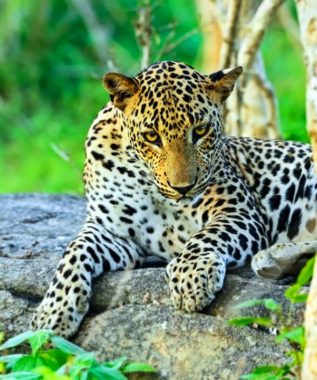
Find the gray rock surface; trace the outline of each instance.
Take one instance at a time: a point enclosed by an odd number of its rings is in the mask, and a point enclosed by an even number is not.
[[[266,331],[248,328],[240,329],[228,326],[227,319],[237,315],[265,315],[266,311],[258,307],[249,311],[238,310],[232,307],[243,301],[256,298],[272,298],[283,303],[285,318],[292,324],[299,324],[302,320],[302,307],[292,307],[285,301],[283,294],[287,286],[284,281],[272,281],[256,279],[247,268],[228,275],[223,289],[216,300],[202,313],[189,314],[174,310],[171,306],[163,268],[147,268],[126,272],[108,273],[95,281],[91,312],[85,320],[75,341],[85,348],[96,352],[101,359],[110,359],[124,355],[134,360],[147,362],[155,366],[159,371],[158,379],[238,379],[240,374],[245,373],[258,364],[275,364],[284,362],[286,345],[275,345],[273,336]],[[65,247],[79,230],[85,218],[85,203],[83,198],[74,196],[34,194],[0,195],[0,329],[4,330],[7,337],[28,329],[31,316],[46,290]]]

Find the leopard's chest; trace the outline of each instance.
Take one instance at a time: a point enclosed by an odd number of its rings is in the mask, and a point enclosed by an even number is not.
[[[202,228],[201,211],[192,208],[190,203],[182,202],[178,203],[165,198],[159,194],[153,183],[153,187],[144,176],[140,175],[141,168],[135,169],[121,163],[105,173],[104,167],[96,170],[96,178],[91,178],[90,185],[87,189],[86,193],[88,200],[88,213],[94,218],[98,218],[99,222],[114,235],[134,240],[148,255],[156,255],[168,260],[181,252],[185,244],[194,233]]]

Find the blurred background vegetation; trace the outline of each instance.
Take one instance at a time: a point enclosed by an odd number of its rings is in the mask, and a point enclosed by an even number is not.
[[[84,141],[89,126],[99,109],[109,100],[101,84],[101,78],[104,73],[115,69],[128,75],[135,75],[140,69],[141,50],[135,35],[135,24],[138,17],[138,9],[144,2],[133,0],[0,0],[0,192],[54,192],[83,193],[81,177],[84,157]],[[301,49],[296,37],[289,32],[280,18],[276,18],[267,32],[262,47],[268,75],[274,86],[278,95],[282,134],[284,138],[307,141],[305,126],[305,73]],[[157,1],[153,2],[152,12],[153,42],[151,60],[166,59],[181,60],[200,69],[202,38],[199,28],[199,19],[194,0]],[[294,6],[289,2],[292,16],[296,21]]]

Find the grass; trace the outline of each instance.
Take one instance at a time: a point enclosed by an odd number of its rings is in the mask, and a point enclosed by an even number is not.
[[[9,141],[5,144],[0,144],[0,171],[0,192],[42,192],[57,193],[61,192],[83,194],[82,179],[81,181],[84,159],[84,142],[89,127],[97,112],[106,102],[108,98],[100,83],[96,81],[88,81],[83,84],[82,94],[75,99],[64,100],[63,104],[55,107],[47,102],[41,102],[38,110],[29,118],[24,115],[18,115],[14,122],[14,129],[10,135]],[[21,124],[18,117],[24,120]],[[91,94],[87,98],[86,93]]]

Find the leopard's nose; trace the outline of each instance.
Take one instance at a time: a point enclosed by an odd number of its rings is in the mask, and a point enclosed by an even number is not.
[[[192,184],[185,186],[172,186],[169,182],[169,186],[173,189],[177,191],[179,193],[184,196],[194,187],[196,183],[196,179]]]

